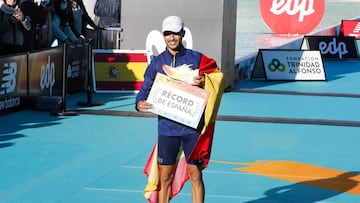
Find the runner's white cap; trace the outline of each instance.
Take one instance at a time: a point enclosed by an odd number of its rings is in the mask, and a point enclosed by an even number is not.
[[[184,27],[184,23],[182,19],[180,17],[176,16],[168,16],[163,20],[162,27],[162,32],[169,31],[176,33],[180,32]]]

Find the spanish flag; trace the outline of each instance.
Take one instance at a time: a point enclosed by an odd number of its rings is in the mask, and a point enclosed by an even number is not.
[[[147,62],[146,53],[141,51],[129,50],[114,50],[108,52],[104,50],[99,50],[94,53],[94,68],[95,84],[96,90],[100,91],[133,90],[139,90],[143,82],[143,76],[147,66]]]
[[[204,169],[207,168],[210,158],[215,123],[224,88],[224,77],[223,72],[219,71],[215,61],[204,56],[203,57],[200,64],[199,71],[199,75],[205,75],[205,84],[204,89],[210,91],[210,96],[207,102],[204,114],[205,118],[205,123],[195,147],[189,158],[189,161],[194,160],[202,160],[204,163]],[[144,171],[148,178],[146,186],[144,190],[144,197],[151,203],[157,203],[158,197],[159,175],[157,157],[157,141],[145,166]],[[185,158],[184,152],[180,150],[177,162],[176,170],[174,170],[174,178],[172,184],[171,198],[175,197],[181,190],[188,179],[187,162]]]

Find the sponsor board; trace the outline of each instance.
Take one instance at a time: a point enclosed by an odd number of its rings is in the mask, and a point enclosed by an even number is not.
[[[292,81],[297,80],[310,81],[314,80],[317,81],[326,80],[326,75],[320,51],[304,50],[306,51],[296,50],[259,50],[259,52],[253,69],[252,76],[253,79],[260,78],[265,78],[268,80],[283,80]]]
[[[342,35],[346,37],[355,37],[356,39],[360,39],[360,20],[342,20],[340,29],[341,35]]]
[[[4,112],[9,109],[11,111],[17,107],[30,106],[37,98],[45,96],[62,96],[64,99],[65,92],[69,89],[73,92],[81,89],[85,80],[85,71],[88,65],[90,49],[85,45],[78,45],[73,49],[66,49],[62,46],[36,51],[3,56],[0,57],[0,112]],[[64,82],[63,71],[65,73],[70,86],[67,88]],[[65,67],[63,63],[67,64]]]
[[[67,46],[66,57],[66,62],[65,66],[66,70],[67,86],[67,91],[68,93],[72,93],[79,92],[85,89],[86,85],[86,80],[88,72],[89,62],[89,51],[90,53],[89,46],[91,45],[85,44],[80,44],[76,46]]]
[[[19,54],[17,55],[1,57],[0,60],[0,112],[13,109],[22,106],[23,101],[26,99],[27,95],[27,54]]]
[[[303,50],[319,50],[321,53],[323,58],[332,59],[358,59],[358,54],[356,42],[354,37],[347,37],[325,36],[305,36],[302,43],[301,48]]]
[[[305,34],[309,33],[316,28],[321,21],[324,14],[325,8],[325,0],[264,0],[260,0],[260,11],[262,18],[264,22],[271,30],[277,34]]]
[[[32,101],[39,96],[57,96],[61,95],[63,84],[62,85],[63,59],[63,53],[64,49],[61,45],[60,47],[53,48],[37,52],[29,53],[28,57],[29,69],[28,68],[29,76],[29,96]]]
[[[147,101],[155,106],[150,111],[161,116],[165,117],[183,124],[189,126],[193,128],[197,128],[200,120],[204,111],[206,103],[208,99],[210,93],[203,89],[196,86],[193,86],[181,81],[173,79],[163,74],[158,73],[155,79],[149,95]]]

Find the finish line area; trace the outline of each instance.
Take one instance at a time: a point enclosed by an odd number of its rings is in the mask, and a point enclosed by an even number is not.
[[[245,80],[235,84],[232,91],[224,93],[216,124],[210,167],[204,171],[207,203],[225,202],[229,203],[304,202],[349,203],[360,201],[360,169],[358,143],[360,143],[360,99],[360,62],[356,60],[337,61],[325,59],[327,81],[298,81],[294,82]],[[36,202],[40,203],[47,202],[71,203],[76,202],[129,202],[134,203],[146,202],[143,196],[146,178],[142,171],[156,139],[157,127],[157,120],[154,115],[137,113],[134,108],[135,94],[115,93],[93,93],[93,100],[103,104],[95,107],[82,107],[76,104],[80,101],[86,101],[86,93],[75,93],[67,96],[67,109],[80,114],[76,116],[54,116],[45,111],[25,110],[0,116],[0,158],[1,168],[0,201],[10,203]],[[190,184],[187,183],[180,194],[173,199],[173,203],[191,202]]]

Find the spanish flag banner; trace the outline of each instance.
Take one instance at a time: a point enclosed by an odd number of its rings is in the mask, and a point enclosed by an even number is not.
[[[135,91],[140,89],[143,81],[143,76],[147,66],[147,62],[146,51],[138,50],[93,50],[93,63],[94,87],[95,91],[99,92],[102,91],[119,91],[130,90]]]

